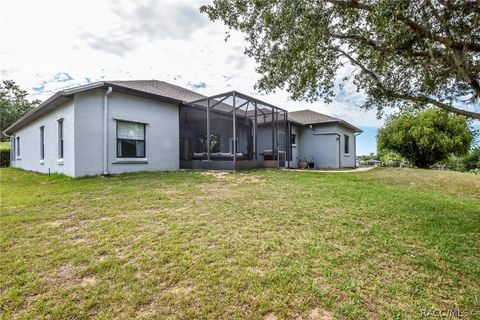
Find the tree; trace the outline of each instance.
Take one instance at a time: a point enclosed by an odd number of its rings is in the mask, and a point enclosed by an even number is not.
[[[420,168],[426,168],[453,155],[463,155],[468,151],[474,138],[474,131],[469,128],[468,123],[465,117],[451,114],[437,108],[431,108],[423,111],[409,110],[387,117],[385,126],[379,129],[377,137],[377,145],[379,153],[390,152],[396,152],[406,159],[411,163]]]
[[[0,86],[0,132],[2,132],[9,126],[22,116],[39,104],[39,100],[30,101],[26,99],[28,93],[20,88],[13,80],[3,80]],[[6,141],[7,137],[3,134],[1,134],[0,141]]]
[[[480,113],[468,110],[477,107],[480,96],[480,2],[469,0],[314,0],[214,0],[211,5],[202,6],[200,10],[207,13],[211,20],[222,20],[229,28],[242,31],[249,45],[244,52],[257,60],[257,71],[262,75],[255,88],[268,92],[280,88],[286,88],[294,100],[314,101],[323,97],[329,103],[339,88],[343,88],[350,79],[358,90],[367,95],[363,108],[376,108],[380,116],[385,107],[403,107],[411,104],[436,106],[446,111],[473,118],[480,119]],[[339,75],[347,64],[353,66],[352,72],[338,81]]]
[[[474,148],[467,154],[463,157],[457,157],[453,156],[448,159],[447,164],[452,170],[463,171],[469,171],[477,169],[480,169],[480,147]]]

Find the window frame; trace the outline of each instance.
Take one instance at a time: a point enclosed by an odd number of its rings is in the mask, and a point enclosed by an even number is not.
[[[45,158],[45,143],[44,145],[45,139],[45,126],[40,126],[40,159],[42,162]]]
[[[346,134],[344,134],[344,154],[346,155],[350,155],[350,136]]]
[[[290,142],[292,146],[296,146],[297,144],[297,134],[295,133],[291,133],[291,135]]]
[[[11,144],[11,148],[10,159],[12,162],[15,161],[16,157],[16,137],[14,136],[12,136],[10,140]]]
[[[121,120],[115,120],[116,122],[116,157],[119,159],[145,159],[146,157],[146,129],[147,123],[137,122],[139,121]],[[144,136],[144,140],[136,139],[119,139],[118,136],[118,126],[119,122],[137,124],[143,125]],[[119,154],[119,150],[118,146],[119,140],[134,141],[142,141],[144,142],[143,155],[141,156],[120,156]]]
[[[20,136],[16,136],[16,141],[15,145],[16,149],[15,151],[17,159],[18,157],[19,159],[21,155],[20,148]]]
[[[64,157],[64,119],[62,118],[58,119],[57,120],[57,128],[58,148],[58,160],[62,160]]]

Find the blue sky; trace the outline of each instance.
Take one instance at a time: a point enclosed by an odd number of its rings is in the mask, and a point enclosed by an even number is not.
[[[209,21],[205,15],[199,12],[199,7],[208,0],[160,0],[138,1],[79,0],[64,1],[60,0],[29,1],[25,0],[1,0],[0,5],[0,79],[12,79],[30,93],[29,97],[44,100],[61,89],[102,80],[121,80],[156,79],[170,82],[209,95],[234,89],[259,98],[290,111],[309,109],[341,118],[364,130],[357,140],[358,155],[376,152],[375,133],[384,121],[376,119],[376,112],[359,109],[365,97],[356,91],[352,83],[348,84],[332,103],[327,104],[322,101],[311,103],[291,100],[287,92],[280,90],[266,95],[253,89],[260,76],[255,72],[256,63],[243,54],[246,44],[239,32],[232,32],[229,40],[225,42],[226,28],[222,23]],[[339,72],[339,79],[351,73],[353,68],[347,66]]]
[[[379,128],[365,127],[360,129],[364,130],[363,131],[363,133],[358,136],[357,137],[357,155],[367,155],[371,153],[372,152],[376,153],[377,152],[376,143],[376,136],[378,129]]]

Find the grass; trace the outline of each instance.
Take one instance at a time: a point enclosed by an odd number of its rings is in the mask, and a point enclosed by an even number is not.
[[[361,173],[333,173],[272,171],[253,171],[233,174],[190,171],[127,174],[108,178],[71,179],[57,175],[47,176],[14,169],[1,169],[0,258],[0,318],[11,319],[49,318],[54,319],[206,318],[237,319],[282,319],[286,318],[321,319],[402,319],[421,318],[423,310],[461,310],[473,318],[480,317],[480,181],[478,176],[468,174],[407,169],[378,169]]]

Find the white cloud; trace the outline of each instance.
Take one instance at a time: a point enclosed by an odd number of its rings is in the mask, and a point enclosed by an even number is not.
[[[260,76],[256,74],[254,60],[243,55],[245,43],[241,34],[233,31],[229,40],[225,42],[225,27],[220,23],[210,22],[207,17],[199,12],[199,7],[206,1],[168,1],[164,0],[122,1],[53,1],[0,0],[0,76],[4,79],[12,79],[31,93],[32,98],[46,99],[50,95],[61,89],[104,79],[124,80],[135,79],[158,79],[196,90],[204,94],[214,94],[234,89],[259,98],[291,111],[308,108],[320,112],[340,117],[358,126],[377,127],[381,122],[375,118],[375,111],[362,111],[358,106],[363,97],[348,85],[345,91],[333,104],[318,102],[313,104],[291,101],[285,91],[279,91],[266,96],[254,91],[254,85]]]

